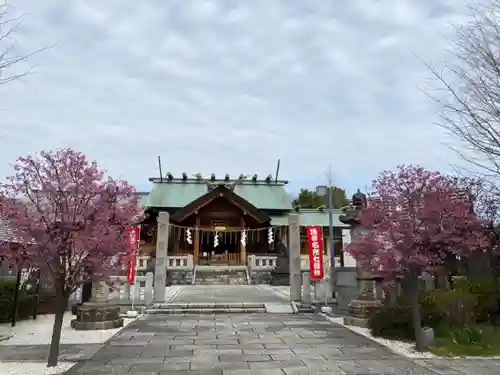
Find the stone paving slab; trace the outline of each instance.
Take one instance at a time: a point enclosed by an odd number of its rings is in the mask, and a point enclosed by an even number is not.
[[[23,361],[40,362],[45,362],[47,359],[49,351],[49,345],[15,345],[13,346],[0,346],[0,361],[14,361],[19,362]],[[60,361],[64,361],[75,362],[89,359],[105,345],[103,344],[64,344],[60,346]]]
[[[491,375],[500,373],[500,360],[461,360],[441,359],[411,360],[398,356],[385,348],[336,324],[332,324],[319,315],[264,314],[234,315],[221,315],[157,316],[146,316],[131,324],[105,344],[91,358],[80,362],[65,374],[70,375],[102,375],[106,374],[153,375],[195,375],[199,374],[218,375],[319,375],[323,374],[392,375]]]
[[[332,374],[440,374],[429,369],[429,363],[419,364],[400,357],[384,348],[338,325],[332,324],[319,315],[264,314],[238,315],[147,316],[134,322],[112,339],[88,361],[81,362],[69,371],[66,375],[133,374],[177,375],[210,374],[226,375],[277,374],[283,375]]]
[[[233,303],[237,302],[260,303],[287,302],[287,298],[276,295],[269,289],[261,288],[257,285],[187,285],[182,288],[179,293],[168,301],[172,303]]]

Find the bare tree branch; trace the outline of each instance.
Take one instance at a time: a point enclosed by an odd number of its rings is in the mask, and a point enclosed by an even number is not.
[[[486,3],[470,6],[471,21],[465,25],[456,27],[456,37],[451,50],[453,62],[445,66],[442,72],[426,64],[439,83],[440,94],[432,98],[442,106],[441,121],[439,125],[446,129],[460,142],[460,146],[451,147],[462,159],[477,169],[490,181],[500,182],[500,0],[486,0]]]
[[[14,52],[16,44],[14,40],[14,35],[18,30],[21,25],[23,20],[23,16],[11,16],[12,6],[12,0],[4,0],[0,5],[0,85],[23,77],[32,73],[34,67],[33,66],[23,72],[10,73],[9,70],[20,63],[28,61],[33,56],[54,46],[53,45],[35,50],[29,53],[21,55],[16,55]]]

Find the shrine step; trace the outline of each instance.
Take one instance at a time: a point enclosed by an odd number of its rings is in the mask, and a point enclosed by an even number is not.
[[[265,313],[266,309],[265,304],[257,303],[178,303],[162,303],[158,304],[153,304],[151,308],[146,310],[147,314],[157,315],[161,314],[165,315],[198,314],[212,314],[235,313]]]
[[[316,312],[316,310],[314,306],[308,306],[300,305],[298,306],[297,307],[297,312],[303,314],[311,314]]]
[[[236,267],[224,266],[196,266],[194,285],[244,285],[248,284],[248,277],[247,268],[243,266]]]

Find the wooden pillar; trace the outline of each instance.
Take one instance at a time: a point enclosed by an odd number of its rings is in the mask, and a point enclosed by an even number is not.
[[[240,260],[239,264],[244,265],[246,265],[247,262],[246,261],[247,256],[246,255],[246,243],[245,246],[240,242]],[[241,217],[241,219],[240,224],[242,232],[245,228],[245,222],[244,217]]]
[[[196,227],[194,237],[194,243],[193,252],[194,264],[197,265],[199,264],[199,260],[200,240],[200,219],[198,215],[196,218]]]

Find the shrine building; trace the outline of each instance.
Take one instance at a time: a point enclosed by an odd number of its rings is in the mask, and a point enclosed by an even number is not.
[[[174,178],[170,173],[164,178],[150,178],[153,187],[149,193],[141,193],[141,202],[148,216],[141,225],[140,255],[154,259],[157,239],[157,218],[160,212],[169,212],[168,251],[169,267],[192,267],[210,265],[250,266],[250,262],[276,257],[288,244],[289,214],[296,211],[299,218],[301,245],[301,260],[308,268],[308,255],[305,226],[313,225],[321,227],[325,262],[329,262],[328,256],[329,240],[329,214],[327,208],[313,209],[292,208],[292,199],[285,189],[288,181],[280,180],[276,181],[269,176],[260,180],[257,175],[247,179],[244,175],[232,180],[228,174],[221,180],[212,175],[208,178],[203,178],[199,175],[189,179],[185,173],[179,178]],[[333,209],[333,247],[337,266],[355,266],[354,260],[342,251],[344,244],[350,240],[349,227],[338,219],[344,213],[339,209]]]

